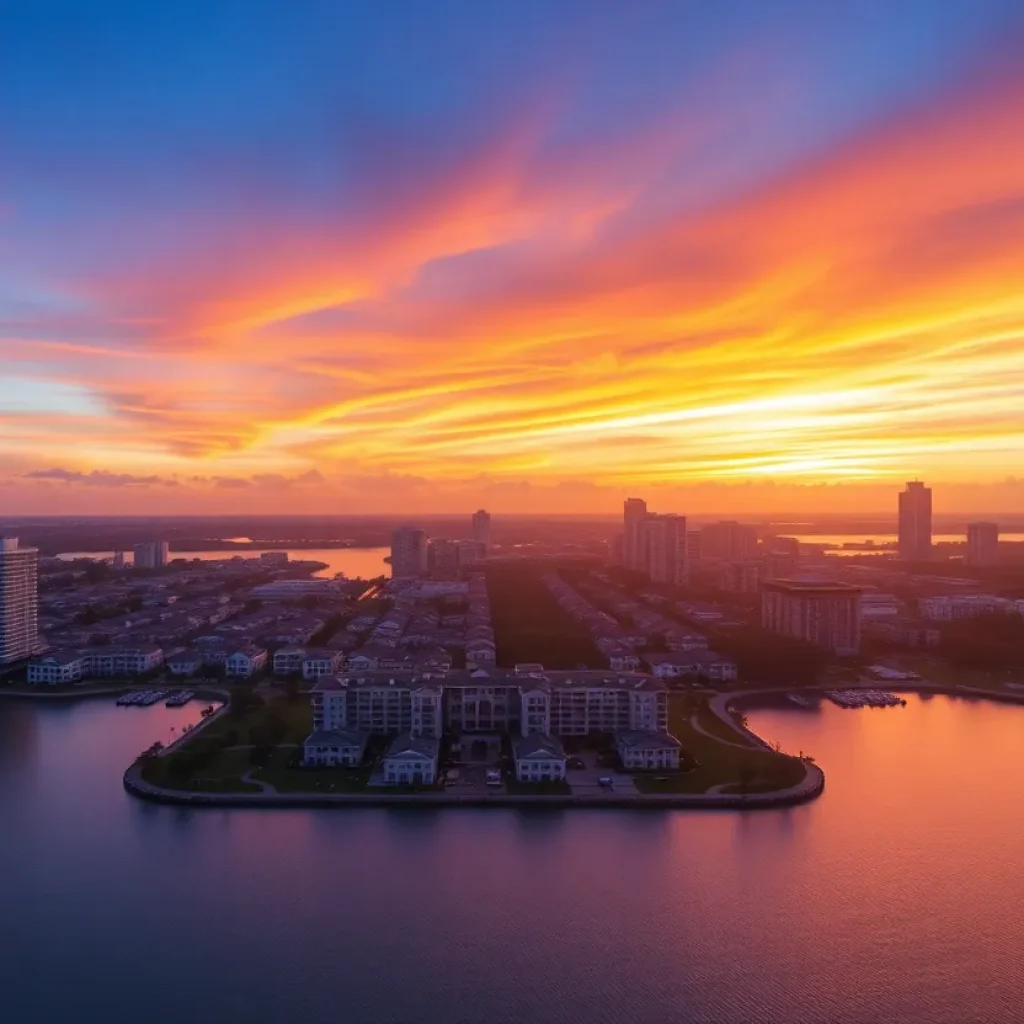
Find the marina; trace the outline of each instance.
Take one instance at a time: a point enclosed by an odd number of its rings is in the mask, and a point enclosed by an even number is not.
[[[844,690],[826,691],[826,697],[841,708],[886,707],[906,706],[906,700],[890,692],[873,689],[864,689],[850,690]]]
[[[169,692],[163,688],[143,691],[136,691],[120,696],[115,703],[119,706],[133,706],[148,707],[167,697]],[[182,706],[178,704],[169,704],[169,706]],[[188,701],[181,701],[182,705]]]

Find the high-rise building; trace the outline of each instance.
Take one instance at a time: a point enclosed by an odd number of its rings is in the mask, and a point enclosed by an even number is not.
[[[636,498],[627,498],[624,504],[623,564],[628,569],[642,571],[645,566],[645,557],[642,549],[641,530],[640,524],[648,517],[647,506],[644,500]]]
[[[687,547],[687,561],[688,571],[702,560],[702,536],[700,531],[694,531],[692,530],[687,533],[686,543]]]
[[[169,546],[167,541],[159,540],[138,543],[133,546],[133,563],[136,568],[145,569],[161,568],[167,565],[169,554]]]
[[[427,568],[431,573],[444,574],[456,574],[459,567],[459,543],[453,540],[445,538],[431,538],[428,543],[427,550]]]
[[[0,537],[0,666],[35,655],[39,645],[38,634],[38,550],[20,547],[17,537]]]
[[[701,559],[706,560],[720,559],[730,561],[744,561],[756,557],[758,539],[756,526],[732,521],[721,521],[704,527],[701,532]]]
[[[459,539],[457,543],[457,564],[461,568],[478,563],[487,557],[487,547],[483,542],[470,539]]]
[[[914,481],[906,483],[906,489],[899,494],[898,547],[899,557],[906,561],[926,561],[930,559],[932,547],[932,491],[921,482]]]
[[[396,578],[421,576],[426,573],[428,566],[428,539],[424,530],[411,526],[404,526],[395,529],[392,534],[391,553],[392,576]]]
[[[967,543],[966,564],[973,566],[989,566],[997,564],[999,560],[999,528],[997,523],[991,522],[979,521],[970,523],[967,527]]]
[[[857,587],[842,583],[808,582],[789,580],[776,580],[762,584],[762,626],[770,631],[805,641],[832,651],[839,655],[853,655],[859,653],[861,628],[861,590]]]
[[[671,514],[649,514],[639,523],[640,549],[644,559],[643,567],[652,581],[683,586],[688,580],[688,560],[686,518]]]
[[[624,536],[621,532],[611,537],[607,542],[607,560],[610,565],[619,566],[624,565]]]
[[[485,554],[489,552],[490,546],[491,515],[485,510],[480,509],[472,516],[472,538],[476,541],[484,546]]]

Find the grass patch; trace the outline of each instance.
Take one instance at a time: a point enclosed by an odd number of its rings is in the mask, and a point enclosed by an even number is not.
[[[273,786],[281,793],[310,792],[360,792],[364,790],[371,773],[371,767],[366,765],[355,768],[335,767],[301,767],[293,765],[293,755],[296,751],[277,749],[267,764],[253,772],[252,778]]]
[[[738,747],[721,742],[694,729],[690,721],[691,714],[696,714],[700,723],[711,731],[711,720],[716,718],[704,702],[695,707],[692,695],[669,694],[669,731],[681,741],[684,763],[696,764],[691,770],[676,773],[657,772],[633,775],[636,788],[642,793],[705,793],[712,787],[727,786],[729,792],[760,793],[786,788],[801,782],[805,775],[804,765],[799,758],[753,747]],[[728,739],[730,743],[741,742],[739,736],[719,719],[714,735]]]
[[[187,792],[234,793],[255,793],[261,791],[259,786],[242,780],[241,776],[249,767],[243,751],[224,751],[211,763],[187,778],[174,777],[168,770],[170,757],[147,758],[143,765],[141,773],[144,780],[154,785]]]

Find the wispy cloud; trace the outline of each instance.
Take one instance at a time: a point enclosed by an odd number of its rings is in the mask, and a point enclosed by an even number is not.
[[[51,469],[35,470],[22,474],[25,479],[35,480],[58,481],[62,483],[104,488],[141,487],[179,487],[179,481],[154,475],[140,476],[124,473],[117,473],[101,470],[94,470],[86,473],[56,467]]]
[[[552,90],[493,82],[486,106],[470,95],[433,124],[430,114],[354,119],[355,156],[320,151],[307,161],[250,140],[188,181],[196,209],[144,189],[159,173],[148,165],[127,183],[148,202],[122,208],[102,257],[65,266],[65,254],[36,253],[36,279],[0,260],[25,297],[0,312],[0,356],[31,388],[0,384],[0,457],[71,467],[20,475],[98,488],[179,482],[212,507],[245,499],[271,510],[296,488],[351,502],[386,497],[396,505],[453,487],[526,508],[541,499],[582,506],[629,488],[690,487],[755,479],[873,483],[916,473],[952,480],[997,480],[1023,449],[1024,313],[1024,78],[1014,70],[981,75],[993,53],[1019,44],[992,10],[991,24],[947,11],[920,53],[879,55],[887,75],[867,89],[854,41],[824,39],[836,61],[827,79],[780,28],[704,53],[684,77],[676,56],[649,79],[643,66],[602,22]],[[645,60],[656,61],[664,26],[634,15]],[[604,72],[623,75],[613,96],[596,103]],[[564,481],[585,479],[601,491],[599,497]],[[817,31],[838,32],[825,11]],[[257,157],[248,176],[241,152]]]

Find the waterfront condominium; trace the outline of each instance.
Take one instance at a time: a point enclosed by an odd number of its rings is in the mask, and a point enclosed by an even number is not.
[[[779,634],[803,640],[842,656],[854,655],[859,652],[861,632],[861,589],[844,583],[808,582],[793,580],[775,580],[762,584],[762,624],[764,628]]]
[[[396,578],[423,576],[428,570],[428,539],[424,530],[411,526],[403,526],[395,529],[392,534],[391,555],[392,576]]]
[[[921,482],[914,481],[906,483],[906,489],[899,494],[898,539],[898,556],[905,561],[926,561],[930,559],[932,547],[932,491]]]
[[[999,560],[999,528],[997,523],[980,521],[967,524],[967,541],[966,564],[973,566],[991,566],[997,564]]]
[[[38,551],[33,548],[20,547],[17,537],[0,537],[0,665],[18,661],[32,656],[38,648]]]
[[[133,561],[135,568],[146,569],[161,568],[167,565],[169,557],[169,546],[166,540],[157,540],[138,543],[134,545],[133,554]]]
[[[489,553],[491,541],[491,515],[485,510],[480,508],[472,517],[472,539],[483,547],[483,552],[485,556]]]

